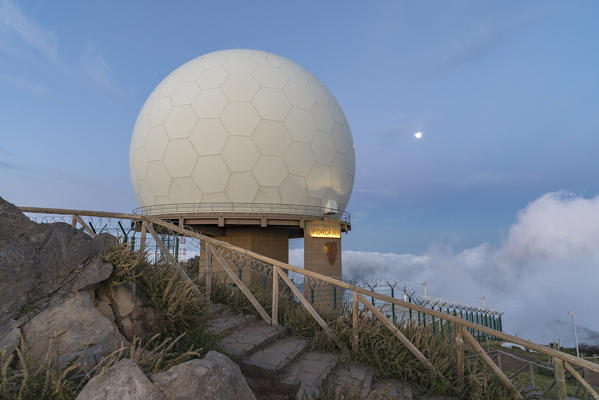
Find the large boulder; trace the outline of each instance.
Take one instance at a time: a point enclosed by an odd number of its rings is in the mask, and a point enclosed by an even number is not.
[[[76,398],[76,400],[165,400],[164,394],[148,379],[137,365],[132,361],[128,359],[122,359],[110,368],[90,380]]]
[[[105,318],[93,304],[93,300],[88,292],[82,292],[72,295],[64,301],[51,305],[22,326],[22,330],[25,342],[33,359],[40,359],[49,351],[56,351],[54,346],[58,346],[60,364],[64,365],[77,357],[85,367],[92,367],[103,357],[110,354],[119,347],[128,343],[112,322]],[[51,341],[55,345],[50,347]]]
[[[224,355],[211,350],[203,359],[195,359],[175,366],[164,372],[158,373],[151,376],[152,381],[159,387],[165,395],[167,400],[195,400],[210,399],[255,400],[255,396],[249,387],[237,364]]]
[[[86,262],[95,257],[103,255],[108,249],[116,245],[115,238],[105,233],[93,238],[65,223],[37,224],[30,220],[14,205],[0,198],[0,336],[4,335],[8,330],[13,329],[15,324],[9,322],[33,311],[38,312],[49,304],[49,298],[59,293],[67,293],[71,291],[67,286],[78,281],[79,287],[90,286],[89,280],[76,281],[77,276],[85,271]],[[100,276],[106,276],[106,266],[96,264],[95,272]]]

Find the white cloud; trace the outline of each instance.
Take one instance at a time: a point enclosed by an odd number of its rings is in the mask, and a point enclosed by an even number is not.
[[[423,281],[427,282],[430,294],[460,302],[478,304],[484,295],[489,306],[505,312],[504,327],[506,331],[543,343],[558,339],[563,343],[574,344],[569,310],[575,312],[580,340],[599,344],[599,231],[599,196],[588,199],[561,192],[547,194],[532,202],[520,212],[502,244],[495,248],[487,243],[456,253],[451,247],[434,245],[423,255],[348,251],[343,252],[344,277],[348,279],[391,279],[415,288]],[[290,263],[302,265],[303,249],[292,249],[290,253]]]
[[[54,33],[46,30],[36,22],[25,15],[19,7],[19,6],[8,0],[0,0],[0,25],[4,26],[18,35],[32,47],[43,54],[49,59],[57,64],[60,64],[58,52],[58,42]]]
[[[88,42],[81,54],[80,59],[81,68],[85,77],[90,80],[92,84],[104,92],[107,96],[127,97],[126,93],[115,83],[112,71],[103,55],[97,47],[92,42]]]

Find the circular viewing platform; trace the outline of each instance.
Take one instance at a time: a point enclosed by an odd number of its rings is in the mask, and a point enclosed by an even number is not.
[[[308,220],[321,219],[333,219],[339,221],[343,233],[351,230],[351,217],[348,212],[325,207],[289,204],[249,203],[190,203],[157,205],[135,208],[132,213],[152,216],[178,224],[194,227],[203,227],[201,231],[218,234],[218,229],[229,227],[247,227],[276,228],[289,229],[292,237],[303,237],[304,222]]]

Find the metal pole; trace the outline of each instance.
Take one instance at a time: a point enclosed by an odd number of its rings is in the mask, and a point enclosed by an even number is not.
[[[580,357],[579,350],[578,340],[577,335],[576,329],[575,318],[574,312],[569,312],[572,318],[573,329],[574,331],[575,342],[577,357]]]

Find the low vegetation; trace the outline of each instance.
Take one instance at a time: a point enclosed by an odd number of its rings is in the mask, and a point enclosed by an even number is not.
[[[343,357],[369,366],[373,371],[377,379],[396,379],[411,385],[418,395],[447,395],[457,399],[510,399],[511,395],[488,368],[477,357],[466,354],[465,371],[465,384],[463,388],[459,387],[457,381],[455,338],[453,334],[433,332],[430,325],[426,327],[401,321],[396,324],[408,339],[432,362],[435,372],[423,366],[397,339],[384,325],[364,311],[360,312],[359,325],[359,350],[355,353],[350,351],[353,327],[351,310],[345,308],[335,312],[324,309],[318,309],[319,313],[331,328],[344,351]],[[329,338],[310,314],[286,291],[282,291],[279,300],[279,322],[290,329],[294,335],[312,338],[311,349],[322,351],[340,351],[334,341]],[[212,280],[212,301],[229,305],[238,312],[257,314],[255,309],[243,294],[232,284],[222,280]],[[253,291],[265,310],[270,313],[272,294],[264,291],[261,287]],[[346,393],[327,392],[322,399],[353,398]]]

